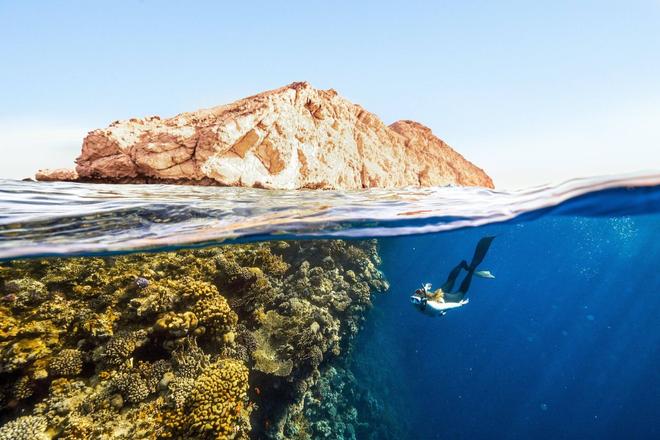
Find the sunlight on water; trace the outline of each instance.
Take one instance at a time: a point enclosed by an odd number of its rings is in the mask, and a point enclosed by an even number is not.
[[[150,185],[113,185],[0,181],[0,259],[45,255],[62,255],[126,251],[249,240],[332,237],[341,238],[378,237],[437,232],[510,220],[554,209],[561,215],[622,215],[655,210],[659,196],[660,175],[630,175],[620,177],[577,179],[555,187],[540,187],[529,190],[508,193],[468,187],[418,188],[394,190],[379,189],[351,192],[327,191],[272,191],[255,189]],[[608,191],[621,193],[621,197],[607,197],[608,204],[600,204],[600,194]],[[636,198],[624,192],[634,192],[647,201],[640,205]]]

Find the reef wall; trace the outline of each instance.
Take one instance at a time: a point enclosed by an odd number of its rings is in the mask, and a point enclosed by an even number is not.
[[[382,406],[356,383],[346,365],[346,355],[371,303],[372,294],[386,291],[389,286],[378,269],[380,262],[375,241],[351,242],[330,240],[259,243],[163,253],[122,256],[14,261],[0,264],[0,439],[210,439],[255,438],[293,439],[366,437],[358,433],[376,432],[377,438],[384,438],[375,427]]]

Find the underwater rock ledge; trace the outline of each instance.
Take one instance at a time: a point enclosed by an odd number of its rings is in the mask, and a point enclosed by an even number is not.
[[[343,394],[360,390],[343,362],[371,304],[372,294],[388,290],[388,284],[378,269],[380,262],[376,241],[331,241],[271,242],[162,253],[99,258],[95,257],[11,261],[0,265],[0,439],[214,439],[249,438],[301,439],[361,436],[380,415],[357,410]]]

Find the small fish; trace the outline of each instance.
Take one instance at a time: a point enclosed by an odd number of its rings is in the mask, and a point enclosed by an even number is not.
[[[477,271],[473,274],[475,275],[482,278],[493,279],[495,279],[495,276],[488,270],[484,270],[482,271]]]
[[[260,395],[261,393],[261,392],[259,387],[255,387],[255,390],[254,388],[256,395]]]

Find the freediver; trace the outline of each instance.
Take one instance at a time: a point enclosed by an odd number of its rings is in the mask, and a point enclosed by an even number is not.
[[[432,292],[430,283],[424,284],[422,288],[416,290],[410,299],[413,306],[423,313],[430,316],[444,316],[447,310],[460,307],[470,302],[466,297],[473,275],[491,279],[495,278],[490,271],[476,271],[477,267],[483,260],[495,236],[486,236],[479,241],[476,247],[471,263],[468,265],[466,261],[462,260],[458,265],[451,270],[445,283],[436,291]],[[467,271],[467,274],[456,292],[451,292],[458,277],[463,269]]]

